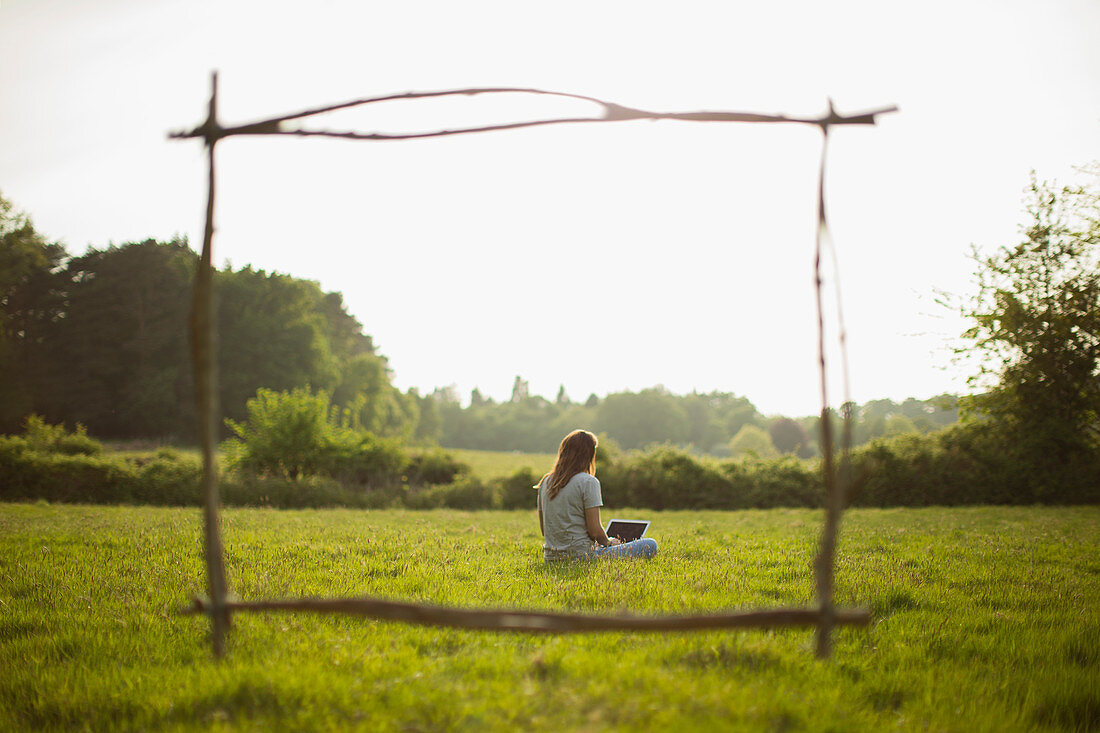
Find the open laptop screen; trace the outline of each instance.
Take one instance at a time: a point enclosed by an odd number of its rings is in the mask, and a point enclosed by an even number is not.
[[[620,541],[625,542],[636,540],[644,536],[650,524],[650,521],[617,519],[611,519],[608,523],[606,530],[607,537],[617,537]]]

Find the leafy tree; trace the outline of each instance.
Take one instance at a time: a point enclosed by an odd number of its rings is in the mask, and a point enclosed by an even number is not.
[[[193,397],[187,330],[190,289],[196,258],[183,239],[165,243],[149,240],[89,251],[68,261],[64,273],[67,296],[65,315],[51,332],[48,369],[49,399],[43,398],[47,414],[66,421],[84,423],[100,435],[120,437],[178,436],[191,430]]]
[[[780,455],[773,443],[768,431],[756,425],[748,424],[743,426],[731,440],[729,448],[731,456],[735,458],[747,456],[755,456],[761,458],[772,458]]]
[[[1006,449],[1027,463],[1037,475],[1056,475],[1058,470],[1096,447],[1100,409],[1100,203],[1097,189],[1062,187],[1036,180],[1033,174],[1028,193],[1028,221],[1022,242],[984,257],[974,254],[978,265],[978,295],[965,311],[974,325],[963,335],[972,342],[961,351],[980,356],[983,366],[971,383],[980,387],[996,382],[985,392],[965,402],[972,412],[991,418],[996,429],[1004,433]]]
[[[324,334],[323,320],[313,308],[321,293],[315,283],[306,283],[285,275],[249,268],[220,272],[217,277],[218,299],[219,366],[222,410],[231,418],[237,420],[244,418],[245,403],[261,388],[280,391],[308,384],[316,389],[333,390],[339,379],[338,369]]]
[[[355,428],[352,419],[330,403],[329,395],[324,390],[314,394],[306,387],[283,392],[261,389],[247,403],[247,421],[226,420],[234,436],[221,445],[230,469],[248,473],[297,479],[308,476],[325,475],[368,486],[393,483],[410,461],[395,441],[382,439]]]
[[[781,417],[771,421],[768,427],[768,433],[774,446],[782,454],[804,454],[809,443],[809,437],[805,430],[798,422],[786,417]]]
[[[421,443],[438,444],[442,433],[442,419],[437,401],[430,395],[421,396],[415,389],[411,389],[409,393],[417,402],[419,416],[416,424],[414,436],[416,440]]]
[[[12,203],[0,196],[0,432],[16,432],[24,416],[43,408],[38,398],[43,389],[41,382],[45,367],[44,343],[49,331],[61,316],[64,303],[63,279],[58,273],[67,255],[61,245],[47,242],[25,214],[16,211]]]
[[[529,386],[528,382],[517,375],[514,381],[511,398],[511,402],[515,403],[520,402],[526,399],[530,396],[529,391]]]
[[[885,422],[885,436],[893,436],[911,433],[916,433],[920,432],[913,420],[902,414],[895,414],[887,418]]]
[[[625,392],[608,395],[596,409],[596,425],[598,430],[606,432],[613,437],[626,449],[640,448],[652,443],[665,442],[681,445],[686,443],[689,435],[687,414],[677,398],[660,387],[643,390],[638,393]]]

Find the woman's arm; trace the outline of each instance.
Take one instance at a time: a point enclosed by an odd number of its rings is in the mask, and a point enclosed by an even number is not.
[[[616,545],[620,543],[618,539],[614,538],[608,538],[602,524],[600,516],[600,507],[597,506],[585,509],[585,513],[586,529],[589,536],[602,546]]]

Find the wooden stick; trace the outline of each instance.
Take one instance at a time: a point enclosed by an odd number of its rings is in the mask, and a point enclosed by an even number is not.
[[[195,375],[199,434],[203,463],[201,483],[204,500],[204,539],[208,590],[211,600],[212,638],[215,657],[223,657],[225,640],[230,624],[230,615],[226,604],[227,586],[218,514],[219,500],[215,447],[217,432],[217,390],[212,252],[214,206],[215,200],[215,147],[217,140],[217,73],[212,75],[212,89],[207,119],[203,126],[209,134],[206,140],[208,156],[208,196],[203,246],[195,282],[191,315],[192,356]]]
[[[815,564],[816,587],[820,612],[816,649],[818,658],[828,658],[831,653],[831,635],[835,620],[835,610],[833,606],[833,576],[837,528],[836,475],[833,459],[833,446],[831,418],[829,411],[825,341],[822,264],[823,252],[823,240],[828,231],[825,212],[824,183],[828,137],[828,126],[823,126],[822,147],[818,180],[818,223],[815,241],[815,289],[818,326],[818,344],[820,387],[822,404],[820,430],[821,434],[822,466],[825,491],[825,517],[819,551]]]
[[[820,611],[812,608],[783,608],[735,613],[686,616],[658,616],[594,615],[531,611],[467,609],[382,600],[365,597],[328,599],[312,598],[258,601],[229,601],[224,606],[232,612],[304,612],[366,616],[374,619],[428,626],[541,633],[562,632],[649,631],[685,631],[726,628],[778,627],[805,627],[819,624]],[[867,625],[871,614],[864,609],[835,610],[835,622],[839,625]],[[186,615],[210,613],[213,605],[205,599],[195,598],[192,605],[180,611]]]
[[[412,92],[359,99],[265,119],[241,125],[216,129],[217,139],[237,135],[281,135],[382,141],[427,138],[551,125],[590,122],[615,122],[633,120],[674,120],[704,122],[774,123],[809,124],[819,126],[876,124],[876,116],[897,111],[896,105],[847,115],[838,115],[831,105],[827,114],[816,117],[792,117],[785,115],[727,111],[657,112],[634,108],[589,96],[531,88],[507,87],[489,88],[470,88],[425,92]],[[547,118],[521,122],[497,124],[428,132],[396,134],[297,129],[283,129],[282,123],[353,107],[391,101],[460,96],[489,95],[506,93],[556,96],[590,102],[601,107],[602,114],[589,117]],[[200,137],[209,140],[212,130],[204,124],[190,131],[170,132],[170,138]]]

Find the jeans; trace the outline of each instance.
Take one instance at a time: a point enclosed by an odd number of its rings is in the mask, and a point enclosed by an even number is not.
[[[594,557],[599,558],[609,558],[628,557],[651,558],[657,554],[658,544],[653,538],[642,538],[633,541],[605,547],[597,546],[594,550]]]
[[[546,562],[591,560],[597,558],[618,558],[622,557],[653,558],[657,553],[657,542],[649,537],[633,541],[606,547],[602,547],[594,544],[585,549],[567,550],[552,550],[544,548],[544,558]]]

